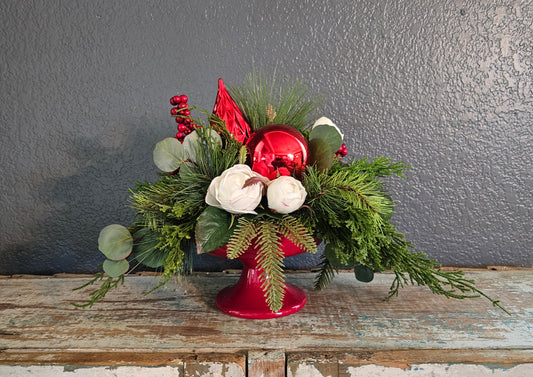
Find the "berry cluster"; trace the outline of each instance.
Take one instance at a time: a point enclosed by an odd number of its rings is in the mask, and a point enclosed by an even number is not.
[[[170,103],[172,106],[176,106],[171,109],[171,115],[174,116],[177,124],[177,131],[175,138],[182,142],[186,135],[190,134],[198,125],[192,123],[192,119],[190,117],[191,112],[188,107],[188,97],[185,95],[177,95],[170,98]]]
[[[348,153],[347,147],[346,144],[342,144],[338,151],[335,154],[336,157],[345,157]]]

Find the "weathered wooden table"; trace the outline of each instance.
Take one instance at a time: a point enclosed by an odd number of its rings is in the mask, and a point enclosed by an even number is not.
[[[56,376],[61,374],[80,376],[312,376],[533,376],[533,269],[501,271],[470,271],[466,273],[489,295],[500,300],[512,315],[495,308],[486,299],[452,300],[433,295],[424,287],[408,287],[402,290],[399,297],[387,302],[383,300],[393,279],[391,274],[381,274],[370,284],[358,283],[349,272],[339,274],[326,290],[319,292],[312,291],[313,273],[290,273],[287,280],[305,289],[309,299],[303,310],[291,316],[268,320],[249,320],[234,318],[220,313],[213,304],[218,289],[236,282],[238,275],[225,273],[192,275],[179,282],[175,281],[152,293],[144,294],[160,281],[157,276],[135,276],[127,278],[124,286],[113,292],[102,302],[89,309],[79,309],[69,303],[84,301],[91,288],[75,292],[71,289],[82,284],[90,277],[8,277],[0,279],[0,376]]]

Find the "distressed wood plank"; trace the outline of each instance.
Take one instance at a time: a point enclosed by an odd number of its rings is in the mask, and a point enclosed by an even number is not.
[[[183,373],[175,367],[171,366],[148,367],[130,366],[109,367],[107,366],[97,366],[89,368],[80,368],[68,366],[46,365],[14,366],[0,365],[0,376],[5,377],[70,377],[74,376],[79,377],[152,377],[182,377]],[[208,376],[211,377],[218,377],[216,376]]]
[[[326,353],[297,353],[288,355],[286,369],[287,367],[287,377],[339,377],[339,363],[336,357],[340,356],[333,353],[330,354]]]
[[[285,377],[285,354],[281,351],[257,351],[253,350],[248,352],[248,377]]]
[[[360,349],[347,352],[300,352],[292,353],[287,356],[287,377],[322,377],[403,376],[429,375],[462,377],[466,375],[477,376],[529,376],[533,370],[533,350],[377,350]],[[523,374],[528,370],[530,374]],[[466,373],[468,369],[472,374]]]
[[[467,277],[475,279],[479,287],[488,294],[499,299],[514,314],[510,316],[494,308],[484,299],[461,301],[435,296],[424,287],[408,287],[401,292],[399,297],[387,302],[383,301],[393,277],[388,274],[378,274],[374,282],[367,284],[356,282],[352,273],[340,273],[326,290],[319,292],[312,291],[313,273],[288,274],[288,281],[305,289],[309,302],[299,313],[283,318],[257,321],[234,318],[221,313],[214,307],[214,299],[219,289],[238,280],[237,274],[199,274],[174,282],[148,295],[143,294],[160,281],[156,276],[127,277],[125,285],[91,309],[77,309],[70,302],[82,302],[90,290],[72,292],[73,288],[87,281],[88,277],[20,278],[5,278],[0,280],[0,351],[0,363],[14,363],[18,355],[21,360],[30,363],[28,350],[47,352],[85,351],[90,352],[149,350],[153,352],[198,353],[231,353],[243,350],[258,349],[291,352],[324,350],[345,351],[355,349],[377,350],[448,349],[498,349],[502,350],[533,349],[533,270],[468,272]]]
[[[198,354],[190,356],[185,359],[183,368],[184,372],[184,377],[246,377],[246,356],[242,354],[225,355],[223,358],[219,353],[215,354]]]

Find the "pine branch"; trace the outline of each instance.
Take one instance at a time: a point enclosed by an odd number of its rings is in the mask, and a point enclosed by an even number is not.
[[[311,96],[306,86],[300,80],[292,85],[286,85],[283,89],[275,90],[275,88],[283,88],[276,76],[269,80],[265,80],[260,73],[253,73],[246,77],[241,87],[235,87],[229,88],[229,92],[243,113],[250,126],[255,130],[268,124],[284,124],[289,125],[301,131],[304,127],[310,123],[311,117],[323,102],[315,96]]]
[[[404,178],[403,170],[412,168],[410,166],[406,165],[401,161],[397,162],[392,162],[390,158],[379,156],[373,161],[369,163],[368,158],[364,158],[360,160],[352,162],[350,166],[352,171],[355,173],[365,173],[369,174],[374,177],[382,177],[394,175]]]

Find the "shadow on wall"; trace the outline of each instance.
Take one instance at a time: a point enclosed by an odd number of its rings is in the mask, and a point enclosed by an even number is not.
[[[30,213],[19,228],[20,235],[8,245],[3,245],[0,273],[5,275],[20,274],[89,273],[98,272],[98,267],[106,259],[98,250],[97,241],[100,230],[111,223],[117,223],[128,226],[135,220],[135,213],[129,206],[129,196],[128,189],[135,188],[135,181],[156,180],[155,167],[152,162],[152,148],[161,137],[148,133],[149,127],[134,125],[130,129],[135,131],[121,138],[122,145],[111,147],[104,145],[101,139],[80,137],[72,141],[69,159],[73,160],[80,167],[76,174],[61,177],[61,161],[51,162],[58,167],[57,171],[36,188],[34,200],[39,210],[46,215],[35,219]],[[242,267],[240,262],[227,260],[209,255],[194,255],[193,268],[199,271],[217,271]],[[302,255],[286,260],[287,268],[310,268],[318,265],[320,259],[319,255]]]

